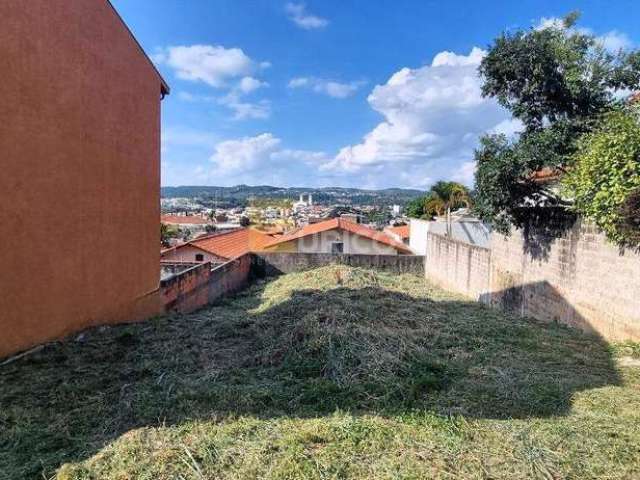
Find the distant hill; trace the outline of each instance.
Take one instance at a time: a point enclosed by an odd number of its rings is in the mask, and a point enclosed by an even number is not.
[[[264,185],[260,186],[237,185],[232,187],[202,186],[192,186],[162,187],[161,192],[162,198],[188,198],[227,203],[243,203],[252,198],[270,198],[279,199],[288,198],[297,200],[300,194],[312,194],[314,203],[323,204],[343,203],[352,204],[367,204],[382,205],[403,204],[412,199],[424,195],[423,191],[412,189],[392,188],[376,190],[336,187],[310,188],[295,187],[283,188]]]

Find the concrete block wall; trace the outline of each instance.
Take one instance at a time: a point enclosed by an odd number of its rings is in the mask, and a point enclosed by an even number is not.
[[[472,245],[430,232],[427,236],[427,252],[425,258],[425,272],[427,277],[444,288],[458,292],[478,300],[487,290],[490,280],[491,249]]]
[[[545,255],[534,256],[526,252],[524,239],[519,231],[508,237],[493,233],[489,248],[485,249],[469,245],[430,233],[428,237],[425,270],[427,278],[447,288],[488,304],[545,321],[555,321],[596,333],[609,340],[640,340],[640,255],[633,252],[622,252],[592,226],[579,222],[562,237],[552,241]]]
[[[309,253],[263,252],[254,253],[254,271],[259,275],[271,275],[301,271],[332,264],[341,264],[365,268],[373,268],[398,273],[409,273],[419,275],[424,275],[424,257],[415,255],[373,255],[351,254]]]
[[[547,256],[537,258],[523,253],[524,241],[520,233],[507,237],[495,234],[491,241],[492,258],[490,295],[485,300],[495,305],[518,311],[523,315],[530,315],[545,321],[557,321],[595,332],[610,340],[640,339],[640,255],[631,251],[621,252],[619,248],[612,244],[593,226],[579,222],[561,238],[554,239]]]

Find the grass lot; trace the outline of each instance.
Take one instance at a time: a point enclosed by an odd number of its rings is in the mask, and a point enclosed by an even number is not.
[[[506,315],[424,284],[422,279],[335,266],[291,275],[255,285],[235,298],[195,314],[169,317],[135,325],[97,329],[0,367],[0,478],[15,480],[25,478],[94,479],[183,479],[306,478],[319,479],[448,478],[483,479],[640,478],[640,349],[633,345],[610,347],[597,338],[555,325],[546,325]]]

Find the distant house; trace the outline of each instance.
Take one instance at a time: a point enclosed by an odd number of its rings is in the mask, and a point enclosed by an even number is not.
[[[253,251],[261,251],[266,244],[274,240],[274,236],[249,228],[242,228],[237,230],[211,234],[172,248],[161,251],[161,262],[199,263],[204,262],[223,263],[227,261]]]
[[[2,172],[0,176],[0,216],[5,233],[0,256],[2,271],[0,278],[0,356],[76,331],[90,325],[142,319],[154,311],[159,282],[158,221],[160,214],[160,100],[170,89],[108,0],[1,0],[0,57],[2,61],[2,132],[0,139]]]
[[[408,247],[387,234],[342,218],[336,218],[308,225],[281,236],[264,245],[264,250],[271,251],[309,253],[381,254],[394,255],[412,253]]]
[[[384,232],[391,236],[391,237],[404,244],[407,245],[409,244],[410,236],[410,229],[409,225],[400,225],[402,226],[390,227],[385,227]]]

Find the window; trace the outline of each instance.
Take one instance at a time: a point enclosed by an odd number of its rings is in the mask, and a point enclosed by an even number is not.
[[[331,253],[336,254],[343,253],[343,242],[333,242],[331,245]]]
[[[205,261],[204,260],[204,255],[202,254],[196,254],[195,256],[195,260],[199,262]]]

